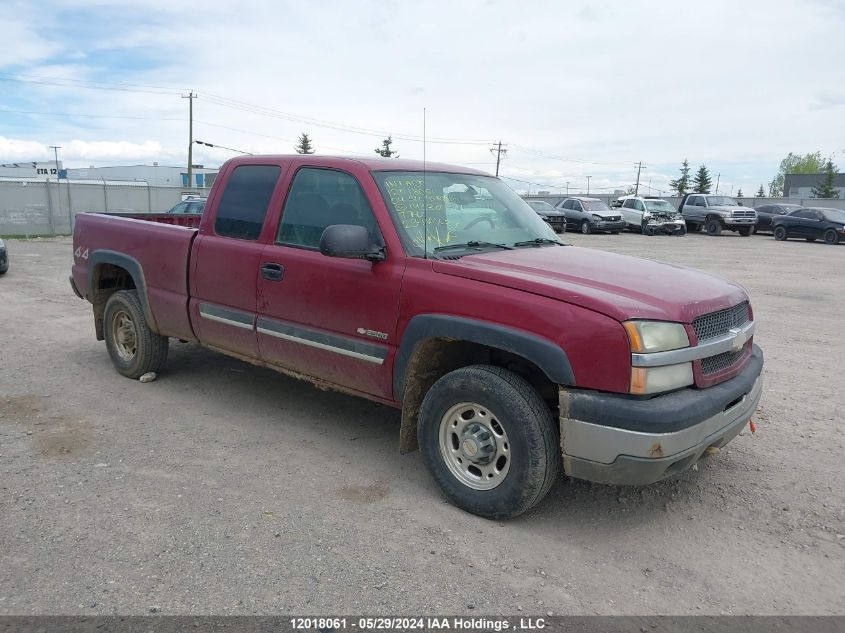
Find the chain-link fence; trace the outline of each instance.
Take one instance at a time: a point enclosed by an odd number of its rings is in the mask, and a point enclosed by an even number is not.
[[[183,191],[180,187],[151,186],[144,182],[49,180],[45,181],[0,179],[0,235],[17,236],[44,236],[70,234],[73,229],[74,218],[78,213],[91,212],[118,212],[137,213],[165,211],[181,200]]]

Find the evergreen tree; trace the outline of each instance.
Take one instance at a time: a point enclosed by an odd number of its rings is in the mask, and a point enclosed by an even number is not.
[[[669,186],[676,191],[679,196],[683,196],[689,191],[690,183],[690,170],[688,160],[685,158],[680,169],[681,175],[678,179],[670,181]]]
[[[839,198],[838,193],[834,186],[835,168],[830,158],[824,165],[823,179],[818,182],[816,186],[812,188],[811,197],[816,198]]]
[[[740,187],[737,192],[737,198],[741,198],[744,197],[742,191]]]
[[[299,136],[298,143],[294,148],[298,154],[306,154],[308,155],[316,153],[312,145],[310,137],[305,133],[304,133]]]
[[[766,194],[762,182],[756,194],[756,197],[766,197]]]
[[[708,168],[702,164],[697,171],[692,183],[693,188],[692,191],[698,193],[702,193],[709,194],[712,186],[712,180],[710,176]]]
[[[384,139],[381,147],[375,149],[375,153],[376,153],[383,157],[394,157],[399,158],[397,152],[390,147],[392,143],[392,136],[388,136],[388,138]]]

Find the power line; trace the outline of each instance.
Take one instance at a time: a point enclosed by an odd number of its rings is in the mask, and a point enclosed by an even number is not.
[[[252,153],[225,146],[212,144],[213,143],[204,142],[200,140],[194,140],[193,142],[197,144],[207,146],[207,147],[224,149],[246,155],[253,155]]]

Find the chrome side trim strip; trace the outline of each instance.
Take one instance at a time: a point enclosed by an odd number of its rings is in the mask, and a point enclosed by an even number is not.
[[[693,347],[688,347],[670,351],[649,353],[632,353],[632,367],[654,367],[682,363],[701,359],[727,352],[738,351],[754,334],[756,330],[756,323],[752,321],[740,328],[732,329],[729,334],[716,338],[710,339],[705,342]]]
[[[695,425],[675,432],[663,433],[649,433],[604,426],[568,418],[561,418],[560,424],[564,454],[604,464],[611,464],[621,455],[642,458],[661,458],[668,457],[705,443],[715,435],[736,425],[744,425],[750,419],[757,407],[762,393],[762,378],[758,378],[752,388],[734,406]]]
[[[201,317],[213,321],[240,328],[250,330],[254,330],[253,318],[252,314],[229,309],[203,303],[199,305],[199,313]]]
[[[257,323],[257,331],[262,334],[320,349],[368,362],[381,365],[387,357],[388,350],[386,346],[376,345],[323,332],[309,329],[265,318],[260,316]]]

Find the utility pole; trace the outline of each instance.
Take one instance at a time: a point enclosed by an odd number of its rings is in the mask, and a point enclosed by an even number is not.
[[[587,183],[587,195],[591,194],[590,193],[590,180],[592,176],[588,175],[587,177],[586,175]]]
[[[635,187],[635,191],[634,196],[638,195],[638,191],[640,179],[640,175],[641,171],[644,168],[641,160],[639,162],[634,164],[638,167],[637,171],[637,175]]]
[[[191,91],[188,95],[182,95],[182,98],[187,98],[189,101],[189,136],[188,159],[188,186],[190,189],[193,185],[193,167],[192,163],[193,135],[192,131],[193,125],[193,100],[198,97]]]
[[[717,174],[717,181],[715,190],[715,194],[718,194],[720,177],[720,174],[721,173]]]
[[[507,149],[502,147],[501,139],[494,147],[490,149],[491,154],[496,154],[496,170],[495,174],[497,178],[499,174],[500,159],[501,161],[502,156],[507,154]]]
[[[57,179],[58,181],[59,164],[58,159],[57,150],[62,148],[62,146],[48,146],[53,149],[54,149],[54,153],[56,168],[56,173]]]

